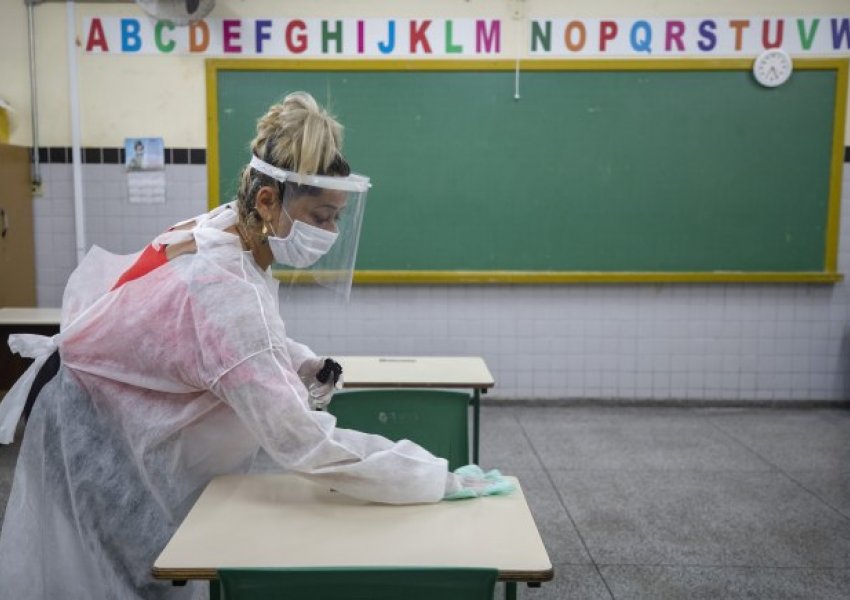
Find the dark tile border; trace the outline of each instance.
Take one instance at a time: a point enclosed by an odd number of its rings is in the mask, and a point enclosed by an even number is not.
[[[184,165],[189,164],[189,148],[174,148],[171,150],[172,160],[172,164],[179,165]]]
[[[119,164],[120,153],[118,148],[103,148],[102,157],[104,164]]]
[[[102,148],[84,148],[82,154],[82,162],[85,164],[102,164]]]
[[[47,162],[52,164],[59,163],[66,163],[70,162],[68,155],[65,147],[52,147],[48,149],[47,156]]]
[[[189,160],[190,164],[195,165],[201,165],[206,164],[206,149],[202,148],[194,148],[189,150]]]
[[[123,147],[87,147],[82,149],[82,163],[87,164],[125,164],[125,152]],[[205,148],[164,148],[164,154],[165,164],[192,165],[206,165],[207,152]],[[67,147],[40,147],[38,152],[40,164],[68,164],[72,162],[72,149]],[[32,156],[32,149],[29,154]]]
[[[205,148],[165,148],[165,164],[198,165],[205,165],[207,161],[207,153]],[[96,147],[82,148],[83,164],[123,164],[125,161],[123,148]],[[71,148],[65,147],[40,147],[39,152],[39,162],[53,164],[66,164],[71,162]],[[844,158],[844,163],[850,163],[850,146],[845,147]]]

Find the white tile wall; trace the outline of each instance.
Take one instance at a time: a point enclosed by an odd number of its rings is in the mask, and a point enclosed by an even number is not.
[[[138,252],[158,233],[175,223],[206,211],[207,195],[206,170],[205,166],[171,165],[166,167],[167,198],[165,204],[131,204],[128,199],[125,171],[121,165],[101,164],[85,164],[83,168],[83,182],[87,247],[98,245],[114,253],[125,254]],[[76,262],[72,170],[70,165],[48,164],[42,166],[43,194],[34,201],[38,306],[60,306],[65,283]]]
[[[290,335],[324,354],[451,355],[482,355],[498,381],[492,396],[508,398],[602,398],[678,400],[850,400],[850,282],[836,285],[627,285],[503,286],[357,286],[348,305],[328,304],[313,292],[301,290],[281,302]],[[121,166],[84,165],[88,240],[114,252],[135,252],[166,226],[206,210],[206,169],[202,166],[167,166],[168,198],[166,205],[129,205]],[[69,165],[44,165],[44,196],[36,200],[37,277],[40,306],[59,306],[63,285],[74,265],[73,206]],[[839,269],[850,276],[850,209],[841,218]],[[845,165],[843,193],[845,207],[850,199],[850,166]]]

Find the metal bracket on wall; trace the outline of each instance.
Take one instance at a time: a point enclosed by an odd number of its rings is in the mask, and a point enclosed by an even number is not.
[[[508,0],[511,15],[514,20],[520,20],[525,18],[526,8],[527,4],[526,0]]]

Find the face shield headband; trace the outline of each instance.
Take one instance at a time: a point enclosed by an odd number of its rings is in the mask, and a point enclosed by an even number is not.
[[[283,296],[310,294],[311,284],[332,291],[337,298],[349,299],[366,198],[370,185],[368,178],[357,174],[341,177],[300,174],[279,168],[253,156],[249,164],[251,168],[279,182],[282,206],[281,220],[272,231],[285,237],[268,237],[275,260],[274,275],[282,282]],[[342,209],[333,218],[333,226],[327,224],[334,211],[327,212],[325,207],[342,205]],[[283,225],[283,218],[288,221],[289,231]],[[289,203],[298,200],[297,206]]]
[[[248,166],[282,183],[288,182],[327,189],[358,193],[366,193],[371,186],[369,178],[355,174],[344,177],[309,175],[304,175],[278,168],[253,155]]]

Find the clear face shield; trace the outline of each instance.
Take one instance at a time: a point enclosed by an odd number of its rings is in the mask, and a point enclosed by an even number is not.
[[[354,174],[345,177],[302,175],[279,169],[253,156],[250,167],[277,180],[282,198],[282,208],[279,219],[273,226],[268,242],[275,259],[274,273],[284,287],[299,288],[307,286],[319,286],[331,291],[340,299],[348,300],[350,292],[366,198],[370,185],[368,177]]]

